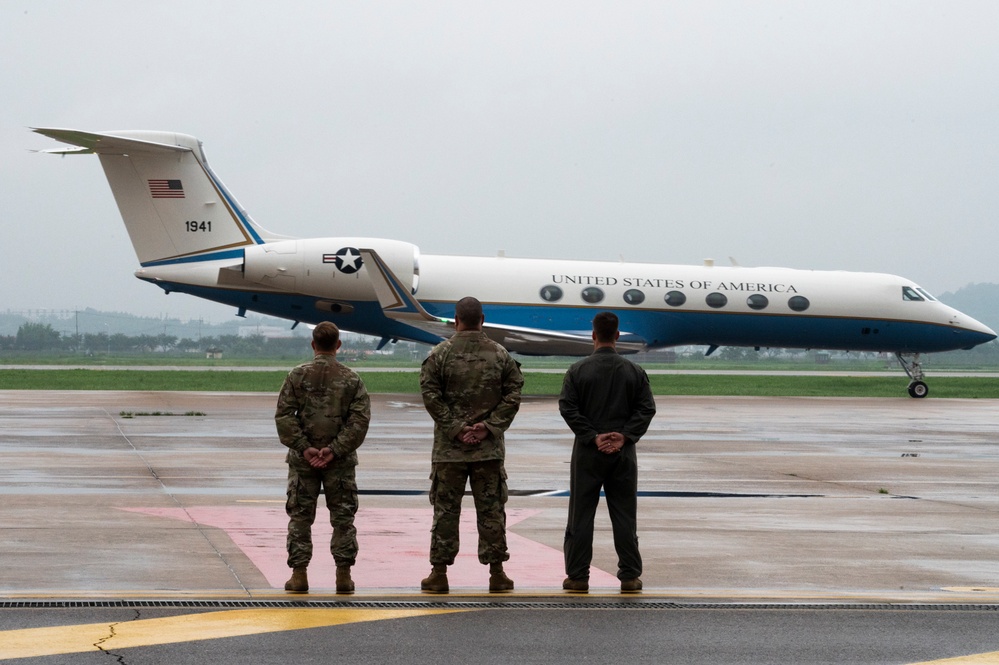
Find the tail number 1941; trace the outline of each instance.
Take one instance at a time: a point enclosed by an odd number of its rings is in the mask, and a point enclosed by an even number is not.
[[[204,232],[211,232],[212,222],[210,221],[186,221],[186,231],[191,233]]]

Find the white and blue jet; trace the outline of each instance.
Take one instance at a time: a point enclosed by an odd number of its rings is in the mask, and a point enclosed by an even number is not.
[[[309,324],[330,320],[345,330],[381,337],[384,343],[401,339],[434,344],[452,335],[455,302],[469,294],[483,302],[487,334],[513,352],[532,355],[586,355],[592,351],[591,319],[598,310],[617,313],[622,333],[618,350],[629,352],[684,345],[705,345],[709,354],[721,346],[845,350],[895,353],[909,377],[909,395],[922,398],[928,393],[919,354],[969,348],[994,340],[997,333],[978,321],[942,303],[912,281],[890,274],[711,265],[702,266],[420,254],[418,246],[398,240],[362,237],[291,238],[267,232],[251,218],[209,167],[199,140],[190,135],[153,131],[89,132],[37,127],[34,131],[75,147],[42,151],[57,154],[98,154],[140,263],[136,276],[169,292],[185,293],[232,306],[243,316],[247,310]]]

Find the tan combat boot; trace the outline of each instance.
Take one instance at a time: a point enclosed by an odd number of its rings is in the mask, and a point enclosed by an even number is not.
[[[285,590],[294,593],[307,593],[309,588],[307,573],[307,567],[302,566],[293,568],[292,576],[285,584]]]
[[[504,572],[502,563],[492,563],[490,566],[489,592],[501,592],[512,591],[514,588],[514,583]]]
[[[351,578],[351,567],[348,565],[341,565],[336,567],[336,578],[335,582],[337,594],[350,594],[354,593],[355,587],[353,580]]]
[[[421,581],[421,590],[425,592],[432,593],[445,594],[449,593],[449,585],[446,573],[447,566],[442,564],[437,564],[433,566],[431,574],[426,578]]]

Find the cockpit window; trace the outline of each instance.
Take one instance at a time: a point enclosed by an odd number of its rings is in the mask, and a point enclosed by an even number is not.
[[[904,301],[923,301],[924,297],[918,292],[913,288],[908,286],[902,286],[902,296]]]
[[[917,287],[917,291],[927,298],[927,300],[936,302],[938,300],[934,297],[924,289],[920,287]]]

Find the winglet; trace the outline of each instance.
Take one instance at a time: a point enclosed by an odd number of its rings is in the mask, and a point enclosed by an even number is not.
[[[449,320],[433,316],[427,312],[415,297],[411,294],[409,289],[394,273],[374,249],[359,248],[363,264],[367,267],[369,278],[383,312],[387,317],[399,319],[416,319],[439,324],[449,324]]]

